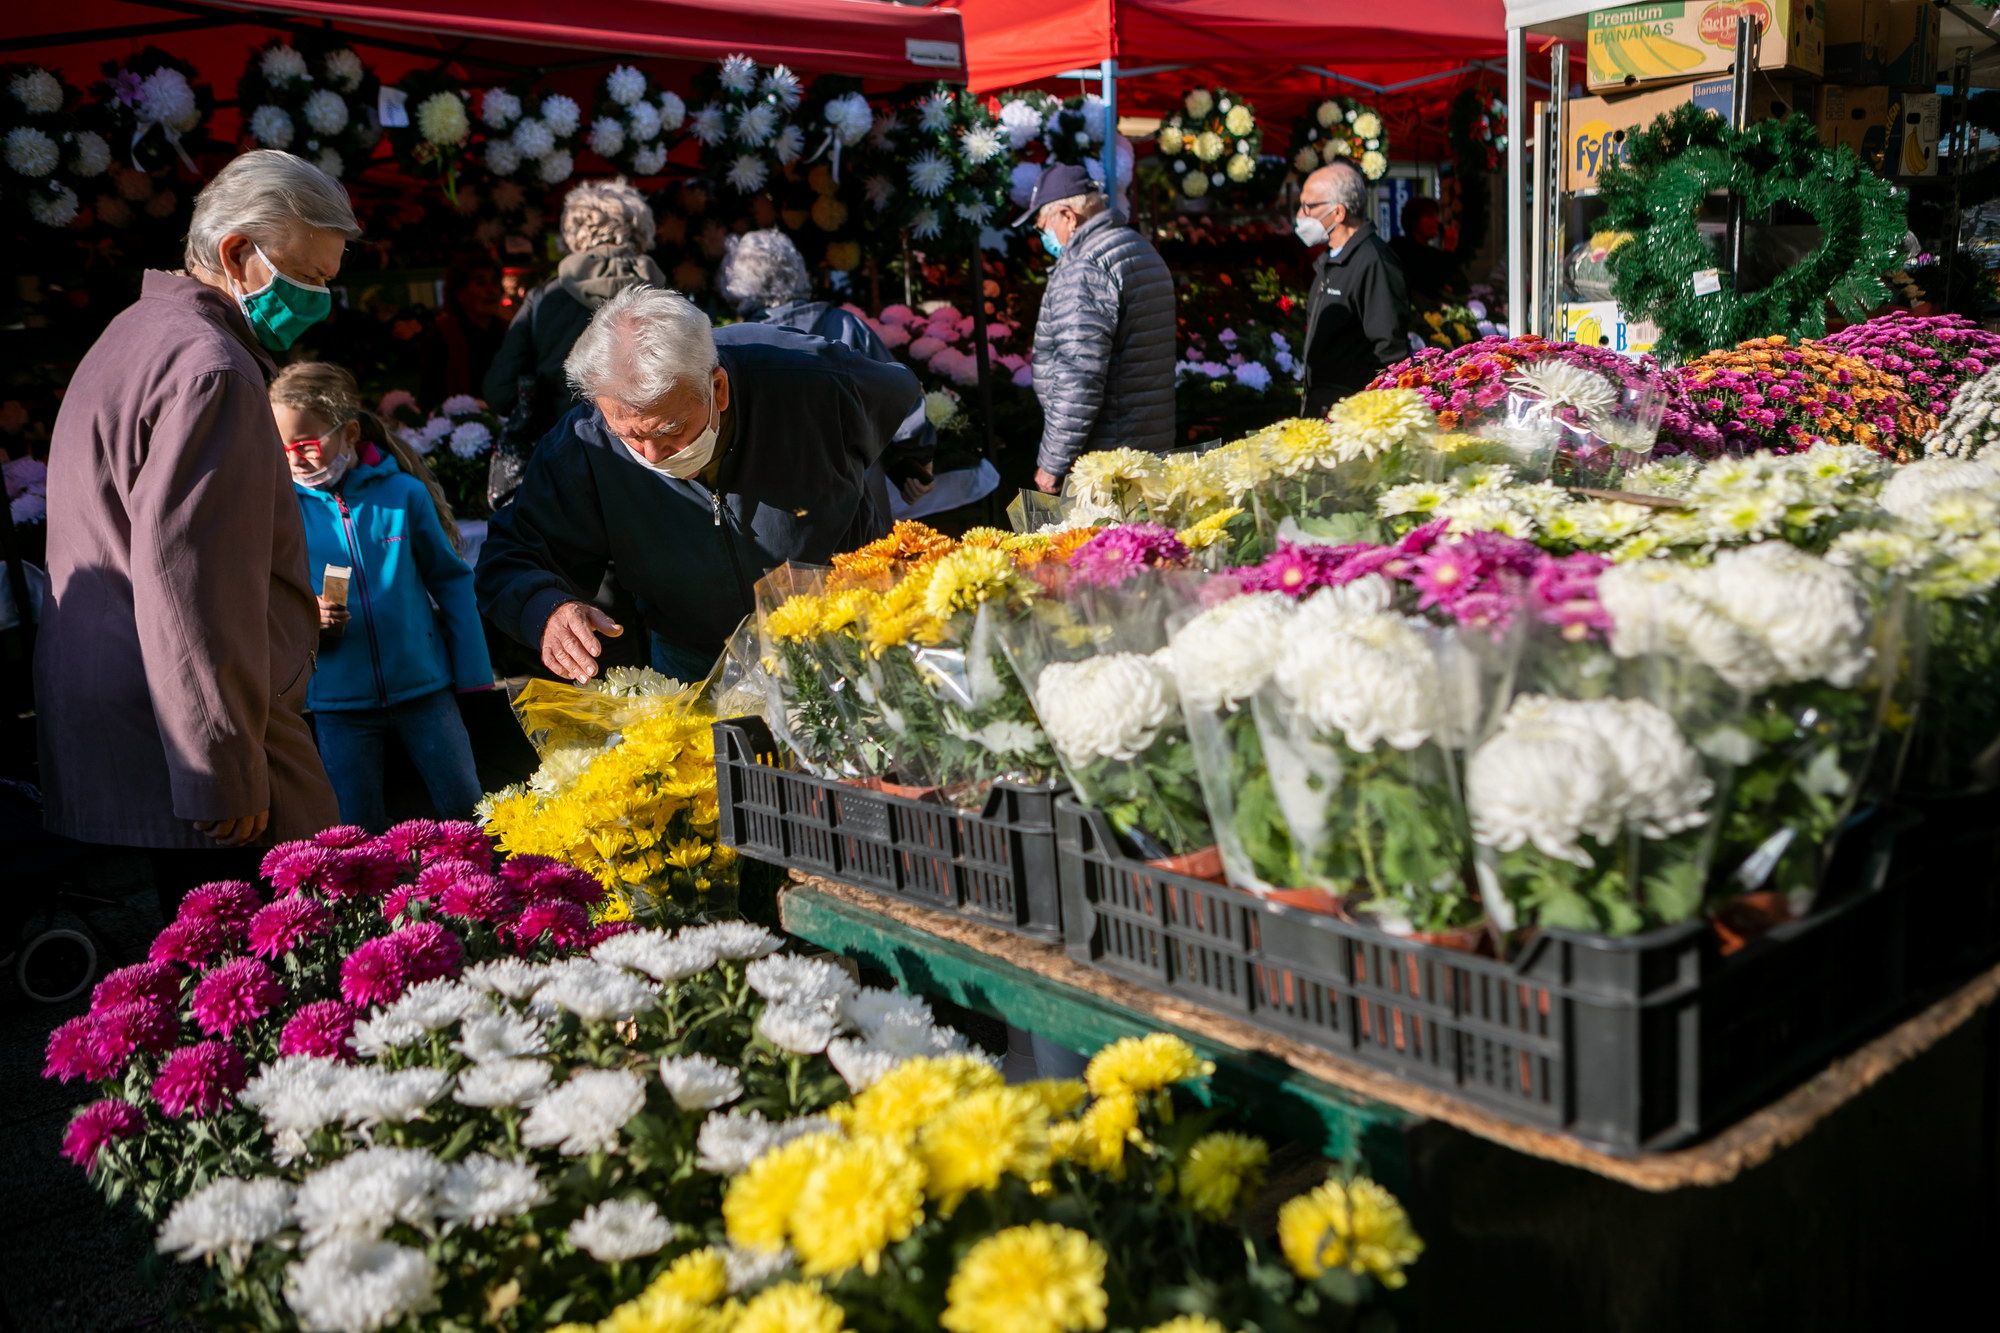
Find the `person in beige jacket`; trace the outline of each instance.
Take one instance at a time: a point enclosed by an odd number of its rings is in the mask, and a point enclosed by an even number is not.
[[[358,227],[343,188],[313,165],[284,152],[255,151],[236,158],[200,193],[193,210],[185,273],[145,272],[139,300],[114,318],[76,369],[50,439],[48,568],[51,584],[37,651],[36,680],[48,828],[84,842],[150,850],[163,907],[200,882],[254,873],[256,845],[307,836],[337,821],[338,809],[301,710],[321,626],[293,487],[266,393],[274,357],[330,309],[329,286]]]

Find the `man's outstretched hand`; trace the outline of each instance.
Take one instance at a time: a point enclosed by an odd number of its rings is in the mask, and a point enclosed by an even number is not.
[[[542,637],[541,654],[543,663],[554,674],[581,684],[591,679],[599,672],[600,637],[619,637],[624,628],[599,609],[585,602],[573,601],[562,605],[547,620]]]

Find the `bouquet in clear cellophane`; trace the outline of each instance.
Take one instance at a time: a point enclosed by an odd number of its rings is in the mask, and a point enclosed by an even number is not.
[[[823,568],[788,564],[772,571],[757,583],[755,622],[765,694],[764,715],[775,737],[792,752],[801,769],[825,778],[874,778],[888,771],[892,757],[880,739],[880,716],[866,695],[867,654],[861,634],[865,613],[887,576],[853,580]]]
[[[1331,544],[1380,540],[1384,532],[1376,514],[1376,497],[1385,489],[1404,482],[1435,479],[1441,472],[1444,458],[1435,414],[1412,389],[1362,391],[1335,405],[1326,418],[1284,420],[1229,448],[1254,455],[1257,480],[1248,497],[1264,551],[1274,550],[1279,543],[1303,541]]]
[[[531,680],[514,701],[516,714],[542,762],[529,781],[486,796],[479,811],[483,824],[509,855],[546,855],[596,875],[609,892],[600,914],[605,920],[726,914],[736,910],[737,854],[718,843],[719,817],[713,758],[713,713],[702,701],[702,686],[688,686],[648,670],[620,668],[587,685]]]
[[[1141,567],[1112,585],[1065,567],[1036,572],[1045,594],[1000,621],[1000,638],[1017,678],[1023,682],[1065,774],[1080,799],[1102,811],[1131,854],[1192,873],[1220,878],[1220,862],[1190,739],[1166,650],[1168,614],[1190,602],[1199,575]]]

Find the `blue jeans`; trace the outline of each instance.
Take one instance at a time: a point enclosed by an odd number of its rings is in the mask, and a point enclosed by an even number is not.
[[[669,642],[656,633],[649,633],[650,663],[652,669],[686,684],[698,684],[705,680],[714,666],[713,657],[704,659],[701,655],[680,645]]]
[[[384,791],[385,742],[394,733],[424,782],[438,819],[469,820],[482,794],[469,738],[453,692],[442,691],[381,709],[320,711],[313,714],[319,748],[344,822],[378,832],[389,826]]]

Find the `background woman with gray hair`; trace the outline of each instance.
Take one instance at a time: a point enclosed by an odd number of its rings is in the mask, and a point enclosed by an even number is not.
[[[570,190],[564,201],[559,228],[566,253],[553,278],[530,293],[510,326],[484,382],[485,400],[507,420],[496,454],[489,498],[496,508],[510,498],[535,444],[573,404],[563,377],[563,363],[598,309],[618,293],[634,286],[665,287],[665,275],[648,255],[654,244],[655,218],[644,197],[622,178],[586,182]]]
[[[145,272],[140,299],[112,320],[72,377],[52,435],[48,481],[50,596],[45,606],[37,662],[48,827],[84,842],[152,849],[155,885],[166,905],[203,880],[254,877],[256,842],[306,837],[339,818],[334,797],[301,712],[321,623],[299,512],[265,389],[274,358],[332,310],[329,286],[358,227],[344,189],[314,166],[283,151],[251,151],[230,162],[194,202],[184,273]]]

